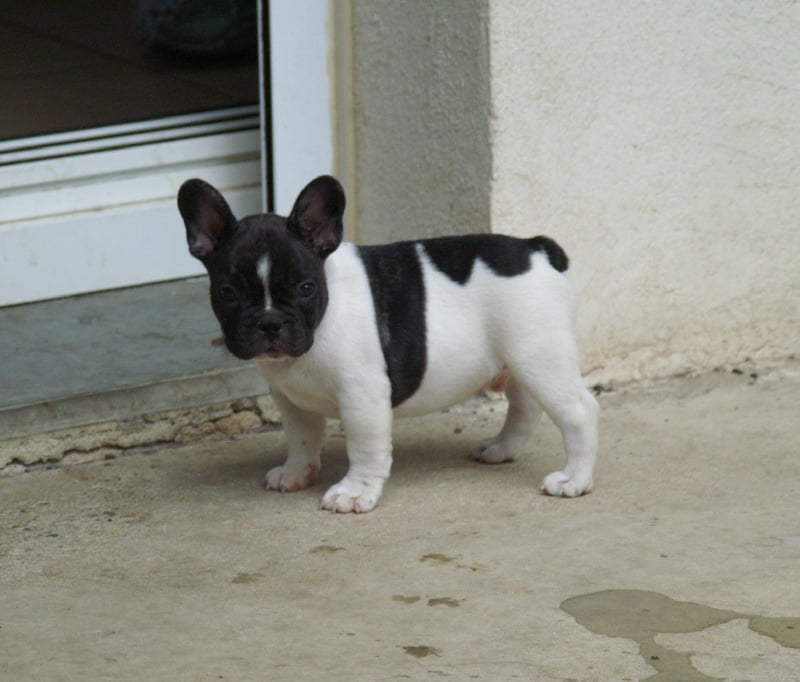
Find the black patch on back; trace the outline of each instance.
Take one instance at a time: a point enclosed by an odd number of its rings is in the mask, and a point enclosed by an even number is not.
[[[544,252],[553,268],[563,273],[568,268],[568,258],[557,242],[542,236],[524,239],[501,235],[479,234],[466,236],[434,238],[416,242],[408,241],[376,246],[359,246],[358,250],[368,276],[376,314],[379,336],[390,382],[392,407],[396,407],[414,394],[421,384],[427,366],[426,309],[424,280],[416,246],[421,245],[435,267],[454,281],[462,285],[469,281],[477,257],[481,259],[497,276],[511,277],[527,272],[531,266],[531,252]]]
[[[357,247],[368,275],[375,309],[380,340],[391,385],[391,401],[393,408],[405,401],[419,388],[425,372],[427,359],[426,343],[425,294],[421,268],[414,242],[402,242],[386,245]]]
[[[486,234],[475,234],[463,236],[434,238],[421,241],[426,253],[435,267],[454,281],[462,285],[469,281],[476,259],[480,258],[497,276],[510,277],[528,272],[531,265],[531,251],[545,251],[552,266],[561,273],[568,268],[568,257],[556,242],[546,237],[540,236],[528,239],[517,238],[504,235]]]

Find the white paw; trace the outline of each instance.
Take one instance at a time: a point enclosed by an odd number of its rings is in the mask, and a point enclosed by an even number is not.
[[[301,466],[293,467],[289,467],[285,465],[273,468],[267,472],[264,480],[264,484],[267,489],[278,490],[282,492],[293,492],[307,487],[315,482],[320,469],[319,464],[312,461]]]
[[[564,497],[577,497],[591,491],[593,483],[591,476],[582,476],[578,475],[572,476],[563,471],[557,471],[546,476],[539,489],[551,496]]]
[[[483,463],[494,464],[513,461],[517,458],[517,453],[513,451],[505,444],[500,442],[498,438],[481,443],[478,447],[471,455],[472,459]]]
[[[381,495],[384,480],[380,478],[352,478],[348,476],[328,490],[323,497],[321,507],[335,512],[344,513],[354,512],[363,513],[372,511]]]

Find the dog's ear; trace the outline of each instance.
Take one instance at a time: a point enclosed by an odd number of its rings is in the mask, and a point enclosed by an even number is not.
[[[186,235],[190,253],[197,259],[204,261],[214,253],[218,246],[234,232],[236,225],[236,220],[227,203],[220,193],[208,183],[198,179],[190,179],[181,186],[178,195],[178,207],[186,228]]]
[[[287,228],[310,247],[323,260],[338,247],[343,238],[343,225],[342,218],[345,208],[345,195],[342,186],[335,178],[325,175],[312,180],[300,193],[287,220]]]

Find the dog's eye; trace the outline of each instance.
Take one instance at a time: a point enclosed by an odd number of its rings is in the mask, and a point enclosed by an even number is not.
[[[236,301],[238,297],[236,290],[233,286],[227,285],[222,285],[218,290],[218,295],[219,299],[225,302],[232,302]]]
[[[309,298],[313,296],[316,292],[317,287],[315,283],[311,281],[305,281],[298,285],[298,293],[301,298]]]

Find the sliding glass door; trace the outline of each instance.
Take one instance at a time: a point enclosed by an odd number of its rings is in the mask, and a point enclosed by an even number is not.
[[[222,190],[238,215],[261,211],[266,187],[275,189],[268,202],[281,211],[311,175],[332,171],[331,89],[328,73],[327,0],[274,0],[268,6],[254,0],[207,1],[131,0],[30,0],[0,5],[0,83],[6,104],[0,111],[0,306],[199,274],[203,268],[187,254],[174,196],[187,177],[202,177]],[[297,27],[303,27],[304,40],[298,42]]]

